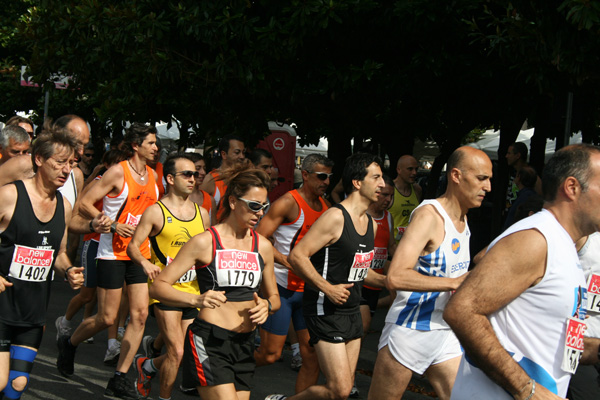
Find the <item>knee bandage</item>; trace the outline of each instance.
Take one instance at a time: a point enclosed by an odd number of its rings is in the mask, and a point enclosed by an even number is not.
[[[9,378],[6,386],[3,391],[3,393],[6,399],[19,399],[29,384],[29,376],[33,366],[33,362],[37,354],[36,350],[26,348],[17,346],[11,346],[10,353],[10,365]],[[24,377],[27,379],[27,383],[23,389],[19,391],[15,390],[13,386],[13,381],[20,377]]]

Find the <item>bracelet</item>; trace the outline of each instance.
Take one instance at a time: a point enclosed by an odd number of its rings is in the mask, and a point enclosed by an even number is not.
[[[95,232],[95,230],[93,226],[93,220],[90,220],[89,225],[90,232]]]
[[[269,299],[266,299],[266,300],[268,303],[268,313],[271,313],[272,309],[272,305]]]
[[[68,267],[65,271],[65,275],[67,275],[70,269],[75,268],[75,266],[72,266]]]
[[[531,392],[530,393],[524,400],[530,400],[534,396],[535,392],[536,385],[535,380],[531,379],[530,380],[530,381],[532,384]],[[529,382],[528,383],[529,385]]]

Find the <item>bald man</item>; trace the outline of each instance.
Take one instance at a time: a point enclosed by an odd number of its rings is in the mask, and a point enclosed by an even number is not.
[[[415,182],[418,170],[418,162],[412,155],[404,155],[398,160],[396,169],[397,177],[393,180],[394,184],[394,193],[392,205],[390,206],[389,211],[393,219],[393,232],[396,243],[400,241],[405,230],[412,212],[418,205],[422,198],[422,188]]]
[[[34,176],[32,161],[31,156],[15,156],[0,166],[0,186],[18,180],[28,179]],[[76,156],[79,160],[83,153],[85,146],[89,143],[90,137],[90,132],[86,122],[81,118],[73,114],[60,117],[52,123],[52,128],[66,128],[78,142],[76,152]],[[64,186],[59,189],[72,207],[78,194],[81,190],[83,186],[83,173],[77,168],[73,168]]]
[[[448,185],[445,194],[434,200],[426,200],[413,211],[408,225],[392,259],[386,279],[387,289],[396,291],[396,297],[386,317],[386,323],[381,335],[378,354],[368,399],[401,398],[414,372],[426,375],[440,399],[449,399],[462,354],[460,345],[455,335],[443,319],[442,314],[451,294],[465,279],[470,261],[469,246],[470,233],[466,216],[469,209],[480,206],[486,194],[491,190],[492,164],[487,155],[479,150],[468,147],[460,147],[449,157],[447,169]]]

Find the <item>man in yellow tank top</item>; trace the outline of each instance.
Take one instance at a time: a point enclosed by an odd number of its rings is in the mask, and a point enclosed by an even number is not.
[[[164,175],[168,187],[167,194],[158,202],[150,207],[144,212],[127,251],[132,260],[140,265],[153,264],[165,268],[189,239],[205,230],[210,224],[210,218],[207,211],[191,201],[190,196],[194,189],[195,179],[199,174],[190,158],[184,155],[176,155],[167,159],[164,165]],[[149,395],[151,378],[160,370],[160,398],[170,399],[183,351],[184,335],[189,325],[197,315],[197,309],[171,307],[150,298],[150,313],[156,317],[161,337],[166,346],[166,354],[151,359],[140,355],[135,355],[134,366],[136,373],[135,386],[138,394],[145,398]],[[195,266],[191,266],[190,270],[175,283],[174,287],[183,292],[199,294],[198,284],[196,279]],[[147,236],[151,239],[151,259],[147,260],[140,252],[139,246]],[[149,285],[153,284],[150,278]]]
[[[393,218],[394,227],[393,228],[394,238],[397,244],[399,242],[409,221],[411,213],[418,205],[422,199],[422,188],[415,182],[418,169],[418,161],[412,156],[408,155],[404,155],[397,161],[397,177],[393,180],[394,184],[394,193],[392,205],[390,206],[389,211]]]

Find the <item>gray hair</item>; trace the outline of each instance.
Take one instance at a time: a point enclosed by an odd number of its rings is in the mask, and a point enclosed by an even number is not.
[[[7,148],[10,143],[10,137],[17,143],[30,143],[30,137],[25,129],[17,125],[6,125],[2,130],[0,136],[0,144],[3,148]]]
[[[302,170],[309,172],[314,172],[315,164],[320,164],[326,167],[331,168],[334,166],[334,162],[330,159],[320,154],[313,153],[305,157],[302,163]]]

